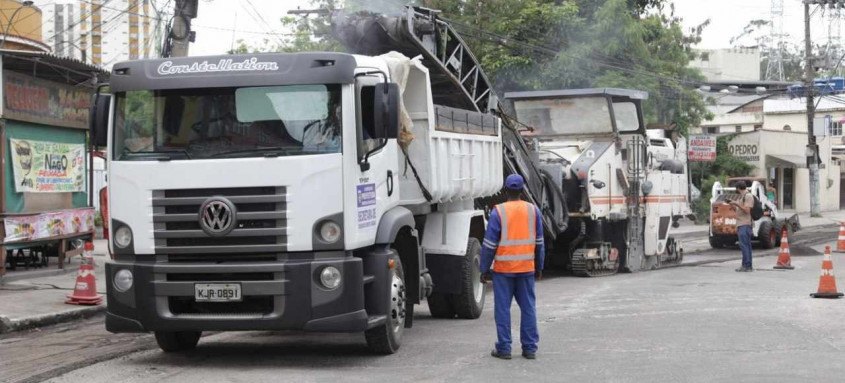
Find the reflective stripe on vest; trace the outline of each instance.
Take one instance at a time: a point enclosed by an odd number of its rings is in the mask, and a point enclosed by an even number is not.
[[[535,248],[537,243],[536,234],[536,218],[534,205],[523,201],[511,201],[495,206],[501,222],[501,234],[494,260],[493,271],[500,273],[514,273],[535,272],[534,266]]]

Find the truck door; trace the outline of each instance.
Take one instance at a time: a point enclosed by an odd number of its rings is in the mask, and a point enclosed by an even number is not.
[[[345,177],[346,205],[345,231],[347,248],[353,249],[373,244],[381,215],[399,203],[397,174],[398,158],[398,150],[396,140],[374,139],[373,108],[374,86],[385,79],[379,74],[358,76],[354,88],[355,98],[355,141],[353,153],[344,153],[344,157],[348,157],[346,171],[349,176]]]

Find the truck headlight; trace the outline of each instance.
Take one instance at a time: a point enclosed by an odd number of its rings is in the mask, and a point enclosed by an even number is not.
[[[320,226],[319,233],[321,239],[328,244],[332,244],[336,242],[340,239],[342,232],[340,225],[335,222],[331,221],[326,221]]]
[[[320,281],[322,285],[326,288],[331,290],[336,288],[340,285],[342,277],[340,271],[336,267],[332,266],[324,267],[320,274]]]
[[[113,284],[115,288],[118,292],[124,292],[128,290],[132,287],[133,283],[133,275],[131,271],[127,269],[121,269],[115,273],[113,280]]]
[[[132,241],[132,233],[130,229],[126,226],[120,226],[115,232],[114,237],[114,241],[116,245],[120,248],[125,248],[129,246]]]

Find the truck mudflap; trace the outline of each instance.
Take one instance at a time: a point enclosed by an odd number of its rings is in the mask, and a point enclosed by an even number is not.
[[[374,283],[377,277],[366,274],[362,259],[342,252],[322,252],[283,256],[277,259],[264,262],[203,262],[193,263],[145,262],[108,262],[105,269],[108,298],[106,328],[112,332],[278,330],[295,330],[337,332],[362,332],[372,325],[365,306],[365,286]],[[204,302],[196,298],[196,286],[213,283],[238,284],[241,299],[224,302]],[[328,289],[320,285],[320,272],[330,266],[337,268],[342,276],[341,284],[335,289]],[[133,274],[134,284],[124,291],[117,291],[114,282],[116,273],[127,269]]]

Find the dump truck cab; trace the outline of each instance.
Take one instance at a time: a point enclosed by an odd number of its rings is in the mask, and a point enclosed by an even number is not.
[[[113,332],[154,332],[163,350],[192,348],[202,330],[296,330],[365,333],[368,344],[375,352],[392,353],[398,349],[403,329],[412,325],[413,307],[435,291],[462,298],[449,302],[453,315],[478,318],[485,295],[477,270],[478,245],[484,230],[483,212],[474,208],[473,199],[495,194],[502,185],[500,120],[487,114],[434,106],[426,67],[405,57],[369,56],[316,52],[194,57],[131,61],[115,64],[110,84],[112,95],[104,104],[109,118],[95,127],[97,138],[108,132],[110,247],[116,259],[105,266],[109,294],[106,327]],[[407,140],[399,144],[400,125]]]

